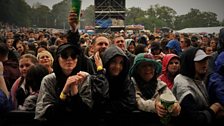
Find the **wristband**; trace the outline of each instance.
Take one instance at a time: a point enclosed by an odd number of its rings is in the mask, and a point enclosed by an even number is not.
[[[103,70],[103,67],[102,66],[98,66],[97,69],[97,71],[99,71]]]
[[[61,100],[65,100],[67,96],[65,93],[61,92],[60,97]]]

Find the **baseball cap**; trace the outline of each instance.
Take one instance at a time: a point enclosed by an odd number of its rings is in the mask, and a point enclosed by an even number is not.
[[[194,60],[195,61],[200,61],[206,58],[210,57],[210,56],[206,54],[203,50],[199,49],[199,51],[198,49],[195,55]]]

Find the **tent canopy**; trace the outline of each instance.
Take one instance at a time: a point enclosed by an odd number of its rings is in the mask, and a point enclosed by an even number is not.
[[[180,30],[179,30],[175,32],[182,33],[195,33],[199,34],[200,33],[217,33],[215,34],[219,33],[220,29],[223,28],[224,28],[224,26],[221,26],[217,27],[205,27],[191,28],[187,28]]]

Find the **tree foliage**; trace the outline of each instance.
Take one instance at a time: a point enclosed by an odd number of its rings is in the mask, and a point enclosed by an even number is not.
[[[51,23],[51,21],[52,23],[50,10],[47,6],[43,5],[39,4],[41,3],[36,3],[32,8],[32,14],[31,19],[33,26],[44,27],[48,27]]]
[[[176,16],[176,19],[174,25],[175,25],[175,29],[180,29],[190,27],[206,27],[219,26],[220,24],[220,23],[217,19],[217,14],[216,14],[212,12],[201,12],[200,10],[196,9],[191,9],[191,11],[185,15]]]
[[[169,27],[177,30],[188,27],[207,27],[224,25],[224,18],[220,23],[217,19],[217,14],[210,12],[203,12],[197,9],[191,9],[187,14],[181,15],[177,15],[176,11],[169,7],[157,5],[151,6],[148,10],[143,10],[138,7],[132,7],[126,10],[125,25],[130,25],[134,24],[135,25],[140,24],[144,25],[146,29],[152,30],[155,28],[165,27]],[[1,7],[0,16],[0,22],[3,22],[13,24],[20,26],[51,27],[60,28],[64,28],[68,29],[69,27],[67,21],[68,13],[71,8],[71,0],[64,0],[56,4],[50,9],[46,6],[39,3],[34,4],[31,8],[24,0],[0,0],[0,9]],[[94,16],[94,6],[90,4],[90,6],[83,10],[82,11],[83,16],[81,18],[81,28],[83,28],[90,25],[94,26],[95,19]]]
[[[86,9],[82,11],[81,22],[81,28],[84,28],[86,26],[94,26],[95,22],[94,7],[95,6],[91,5],[90,6],[86,8]]]
[[[138,7],[139,8],[133,7],[131,8],[130,8],[126,11],[126,15],[125,22],[127,24],[142,24],[141,20],[138,18],[140,18],[144,17],[145,13],[142,9]]]
[[[0,3],[0,9],[1,7],[0,16],[0,21],[12,24],[20,25],[24,26],[28,26],[31,22],[30,23],[29,17],[31,13],[30,14],[31,10],[31,7],[23,0],[1,0]]]

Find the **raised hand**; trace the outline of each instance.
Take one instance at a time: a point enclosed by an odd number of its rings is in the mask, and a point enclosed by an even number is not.
[[[78,30],[79,20],[78,22],[78,17],[77,13],[75,13],[72,9],[69,13],[68,20],[68,22],[70,26],[72,31],[75,32]]]

